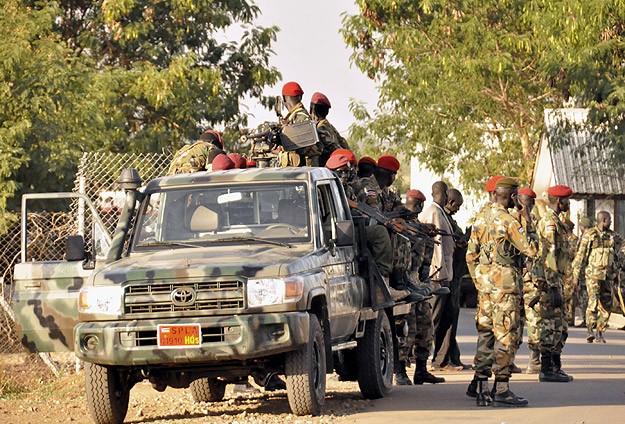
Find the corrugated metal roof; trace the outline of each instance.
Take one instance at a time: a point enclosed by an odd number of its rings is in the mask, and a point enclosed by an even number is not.
[[[625,195],[625,179],[612,163],[610,148],[603,148],[595,141],[591,142],[590,135],[587,131],[572,131],[567,137],[565,143],[560,143],[556,146],[550,144],[549,149],[553,170],[553,174],[556,184],[562,184],[570,186],[576,195],[580,194]],[[545,111],[545,119],[548,135],[558,119],[565,118],[571,122],[578,123],[583,122],[587,117],[587,109],[561,109]]]

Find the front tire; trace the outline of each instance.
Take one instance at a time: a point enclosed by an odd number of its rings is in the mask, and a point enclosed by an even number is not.
[[[326,363],[324,337],[318,318],[314,315],[310,315],[309,334],[308,344],[298,351],[287,353],[285,361],[285,373],[288,399],[293,415],[319,415],[325,402],[326,380]]]
[[[390,324],[387,315],[383,311],[379,311],[377,319],[367,321],[364,336],[358,340],[357,352],[358,372],[358,382],[362,395],[367,399],[376,399],[388,396],[392,388],[392,384],[394,365],[394,351],[393,336]]]
[[[122,424],[126,415],[128,408],[130,388],[127,385],[127,381],[123,377],[123,372],[118,369],[111,367],[106,367],[86,362],[85,365],[85,375],[86,397],[89,410],[93,419],[96,424]]]
[[[195,402],[220,402],[224,397],[227,383],[216,378],[201,378],[191,382],[190,389]]]

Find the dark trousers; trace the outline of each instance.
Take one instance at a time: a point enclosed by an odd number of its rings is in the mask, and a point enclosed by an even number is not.
[[[434,350],[432,364],[436,366],[444,366],[450,364],[457,365],[461,364],[460,353],[459,347],[456,338],[460,308],[460,292],[461,280],[449,282],[438,281],[440,284],[450,288],[450,294],[442,296],[434,296],[431,301],[433,311],[434,341]]]

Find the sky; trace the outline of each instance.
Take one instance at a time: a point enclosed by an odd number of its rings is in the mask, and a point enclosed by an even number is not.
[[[377,102],[378,96],[375,83],[354,66],[350,66],[349,58],[351,51],[345,44],[338,30],[342,27],[342,13],[357,14],[358,9],[353,0],[320,0],[316,1],[254,0],[263,14],[254,22],[261,26],[277,25],[280,29],[273,47],[275,55],[270,58],[270,64],[281,72],[283,79],[275,86],[264,90],[265,95],[280,95],[283,84],[289,81],[297,81],[304,91],[303,104],[308,109],[311,97],[314,92],[322,92],[328,97],[332,105],[328,116],[329,120],[343,136],[347,138],[349,127],[354,119],[348,107],[351,99],[364,102],[369,110],[373,110]],[[249,117],[249,126],[254,127],[266,121],[276,121],[275,111],[266,111],[260,105],[248,100],[245,104],[253,115]]]

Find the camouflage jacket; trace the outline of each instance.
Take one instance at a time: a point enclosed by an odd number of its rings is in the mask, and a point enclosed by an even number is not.
[[[358,182],[356,189],[356,195],[359,202],[365,203],[373,207],[381,213],[383,210],[383,204],[382,191],[374,175],[370,177],[361,178]]]
[[[167,175],[172,175],[184,173],[189,173],[207,170],[211,162],[210,159],[211,151],[221,150],[213,144],[205,141],[198,141],[192,144],[184,146],[175,153],[167,173]]]
[[[524,266],[521,261],[522,255],[530,259],[535,257],[537,252],[536,243],[528,237],[527,233],[520,222],[499,203],[492,203],[490,209],[490,220],[487,224],[485,230],[492,241],[493,248],[491,257],[492,265],[488,266],[488,278],[493,287],[499,290],[510,293],[520,293],[522,284],[521,272]]]
[[[565,273],[569,264],[568,253],[566,250],[568,245],[567,234],[564,226],[560,219],[554,210],[547,206],[537,225],[536,229],[539,241],[539,250],[537,259],[534,264],[533,271],[533,278],[546,282],[548,287],[559,287],[561,283],[561,279]]]
[[[317,121],[316,126],[320,141],[323,146],[324,153],[328,155],[335,150],[342,148],[342,146],[339,141],[339,138],[343,139],[335,128],[327,119],[324,118]]]
[[[490,254],[492,250],[492,246],[490,246],[488,234],[485,227],[490,219],[490,214],[491,202],[489,201],[483,205],[475,216],[471,230],[471,234],[468,243],[466,257],[467,265],[469,269],[469,273],[476,283],[476,269],[481,263],[486,265],[491,263]]]
[[[290,110],[288,112],[284,119],[283,125],[287,125],[293,123],[302,122],[313,119],[306,110],[301,102],[296,105]]]
[[[617,267],[617,252],[619,240],[616,233],[609,229],[602,231],[596,227],[592,227],[584,232],[572,266],[573,270],[573,277],[579,279],[582,274],[588,279],[599,280],[612,280],[616,277]],[[585,269],[582,268],[586,264]]]

